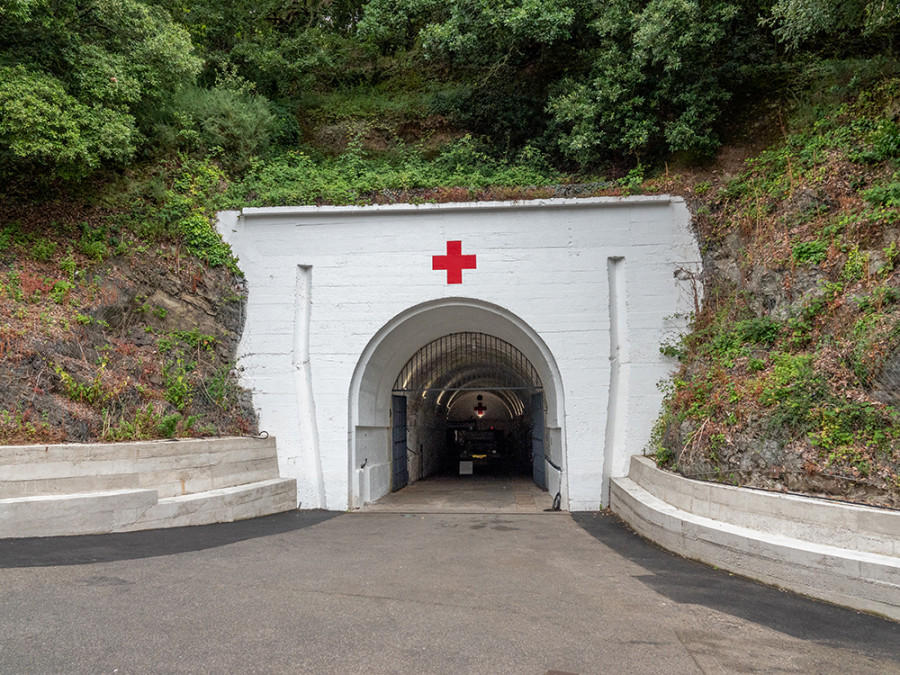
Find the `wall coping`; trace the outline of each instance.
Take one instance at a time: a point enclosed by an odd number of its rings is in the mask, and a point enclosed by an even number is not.
[[[776,535],[784,535],[810,542],[876,554],[900,556],[900,511],[858,504],[834,501],[815,497],[766,491],[691,479],[659,468],[649,456],[634,456],[631,462],[630,477],[647,491],[675,507],[696,515]]]
[[[286,218],[384,214],[398,215],[420,215],[432,213],[454,211],[493,211],[550,208],[591,208],[604,207],[609,208],[643,206],[664,206],[683,203],[683,198],[666,194],[660,195],[640,195],[625,197],[557,198],[526,200],[488,201],[412,204],[406,203],[368,205],[313,206],[245,207],[239,211],[245,221],[258,218]]]
[[[250,436],[232,436],[230,437],[191,438],[158,439],[143,441],[136,441],[105,443],[65,443],[17,445],[0,445],[0,466],[9,454],[17,455],[23,453],[27,453],[37,461],[46,455],[39,455],[37,451],[52,452],[67,450],[101,450],[106,454],[119,448],[132,450],[145,447],[149,450],[156,448],[167,447],[171,448],[182,447],[194,451],[203,446],[221,446],[229,444],[242,443],[251,440],[259,441],[269,445],[275,444],[276,438],[272,436],[261,438]]]

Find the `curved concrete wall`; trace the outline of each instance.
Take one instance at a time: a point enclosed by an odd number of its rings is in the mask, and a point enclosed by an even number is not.
[[[94,534],[223,522],[256,517],[296,508],[296,482],[278,477],[275,439],[222,438],[128,443],[27,446],[0,446],[0,538]]]
[[[674,473],[662,471],[647,457],[632,457],[629,476],[612,480],[610,508],[637,532],[674,553],[809,596],[900,620],[900,512],[792,495],[785,495],[686,479]]]

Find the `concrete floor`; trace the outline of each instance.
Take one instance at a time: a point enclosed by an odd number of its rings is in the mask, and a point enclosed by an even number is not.
[[[787,594],[668,554],[630,533],[614,516],[606,513],[338,513],[296,511],[238,523],[112,535],[0,541],[0,673],[431,673],[546,674],[550,672],[677,675],[683,673],[900,673],[900,624]]]
[[[460,476],[436,476],[417,481],[364,507],[362,512],[401,513],[540,513],[552,508],[553,495],[538,487],[530,478],[519,476],[464,475]]]

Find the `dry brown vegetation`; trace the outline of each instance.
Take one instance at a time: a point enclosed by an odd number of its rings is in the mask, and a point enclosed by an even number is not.
[[[111,226],[110,211],[58,202],[10,208],[0,223],[0,421],[0,444],[101,440],[131,440],[171,436],[241,434],[255,432],[255,420],[248,396],[236,387],[231,371],[241,321],[242,292],[239,278],[225,268],[212,269],[173,242],[142,240],[125,230]]]

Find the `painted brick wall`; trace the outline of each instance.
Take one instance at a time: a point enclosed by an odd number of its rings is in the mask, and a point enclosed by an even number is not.
[[[597,509],[606,499],[609,477],[627,474],[629,457],[644,450],[662,398],[656,385],[674,365],[659,353],[660,341],[681,331],[694,304],[692,283],[677,278],[677,271],[700,272],[700,257],[683,200],[663,196],[509,203],[248,209],[220,214],[219,229],[239,257],[249,288],[246,326],[240,348],[243,383],[253,390],[262,428],[278,436],[281,475],[297,479],[301,507],[343,509],[382,494],[390,455],[382,422],[372,423],[365,415],[369,392],[350,393],[363,356],[376,334],[399,315],[425,303],[482,303],[521,321],[550,354],[558,377],[554,410],[555,454],[565,473],[551,479],[551,489],[562,492],[563,506],[573,510]],[[462,284],[447,284],[447,272],[432,270],[432,256],[446,254],[448,241],[462,241],[462,253],[477,255],[477,268],[462,271]],[[390,387],[400,368],[376,375],[381,352],[376,351],[359,386],[364,390]],[[435,309],[424,328],[454,332],[454,310]],[[410,356],[428,341],[413,334],[392,347]],[[477,329],[493,335],[490,319]]]

